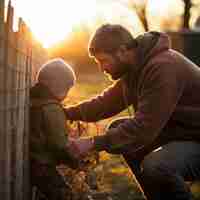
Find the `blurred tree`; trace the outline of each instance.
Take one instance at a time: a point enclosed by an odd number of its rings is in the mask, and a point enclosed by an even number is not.
[[[190,13],[192,5],[192,4],[191,0],[184,0],[185,6],[184,16],[183,23],[183,28],[189,29],[189,26],[190,22],[189,24],[190,20]]]
[[[146,12],[147,10],[148,3],[150,2],[151,3],[149,4],[154,3],[149,1],[151,0],[141,0],[143,1],[136,0],[132,1],[130,0],[129,3],[129,7],[135,10],[136,10],[137,13],[139,17],[142,22],[145,29],[147,32],[150,28],[148,22],[148,16]],[[184,29],[189,29],[190,27],[190,22],[192,14],[191,13],[191,8],[199,5],[197,4],[200,4],[200,1],[196,0],[197,1],[191,0],[182,0],[184,4],[184,10],[183,17],[182,22],[183,20],[182,27]],[[163,23],[167,24],[169,23],[165,22]],[[196,2],[195,4],[192,2]]]
[[[146,14],[146,10],[147,0],[140,1],[140,2],[136,0],[137,1],[129,1],[129,7],[136,11],[137,14],[142,23],[145,30],[146,31],[148,31],[148,22]]]

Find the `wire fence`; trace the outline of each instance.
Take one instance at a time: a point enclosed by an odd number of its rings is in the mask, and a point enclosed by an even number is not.
[[[29,89],[35,79],[35,75],[40,66],[46,61],[48,57],[47,53],[37,41],[32,36],[31,32],[22,19],[19,19],[18,27],[18,31],[13,31],[14,10],[9,1],[7,9],[7,14],[5,19],[5,0],[0,0],[0,191],[1,199],[8,200],[27,200],[29,191],[28,182],[28,142],[29,118],[28,114],[29,96]]]

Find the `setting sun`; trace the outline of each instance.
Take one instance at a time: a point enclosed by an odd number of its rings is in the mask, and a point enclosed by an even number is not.
[[[95,27],[95,22],[100,18],[104,23],[107,22],[122,23],[128,26],[137,26],[137,29],[132,29],[137,33],[143,31],[142,26],[135,13],[129,9],[121,3],[112,0],[108,2],[103,0],[87,0],[83,1],[77,0],[61,0],[57,1],[39,0],[13,0],[12,4],[15,8],[17,17],[22,17],[31,29],[34,35],[45,47],[49,47],[58,42],[67,38],[65,37],[70,34],[75,26],[82,23],[86,23]],[[113,11],[117,11],[117,15],[113,15]]]
[[[58,1],[54,1],[42,0],[26,1],[28,0],[17,0],[12,2],[12,3],[16,9],[16,13],[17,17],[21,15],[30,27],[34,34],[36,38],[42,42],[45,47],[48,47],[61,40],[68,34],[71,32],[73,26],[79,23],[83,20],[91,19],[94,17],[95,13],[96,4],[94,0],[80,1],[76,0],[70,1],[62,0]]]

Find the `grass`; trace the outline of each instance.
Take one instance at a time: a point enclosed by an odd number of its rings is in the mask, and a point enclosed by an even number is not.
[[[107,190],[112,198],[112,199],[116,200],[125,199],[123,200],[135,199],[142,200],[143,198],[139,189],[134,181],[134,179],[133,175],[130,170],[124,162],[123,158],[121,156],[108,154],[110,155],[109,159],[102,161],[103,169],[103,176],[102,185],[101,189],[106,191]],[[105,154],[101,156],[105,156],[106,153],[101,154]]]

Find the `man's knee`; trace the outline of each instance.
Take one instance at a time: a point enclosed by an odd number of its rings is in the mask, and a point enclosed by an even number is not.
[[[174,172],[170,166],[168,165],[167,161],[162,159],[163,158],[158,156],[153,152],[144,157],[144,159],[141,164],[141,170],[144,178],[145,177],[146,179],[150,179],[162,181],[162,180],[164,181],[165,179],[173,176]]]

